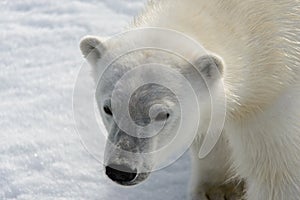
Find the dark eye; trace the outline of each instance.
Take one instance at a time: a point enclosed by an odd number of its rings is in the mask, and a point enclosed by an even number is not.
[[[106,104],[103,108],[104,112],[108,115],[112,116],[113,114],[110,107],[107,105]]]
[[[170,116],[170,114],[166,112],[160,112],[155,118],[156,121],[166,121]]]

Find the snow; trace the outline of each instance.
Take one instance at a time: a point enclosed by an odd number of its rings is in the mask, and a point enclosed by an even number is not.
[[[0,7],[0,69],[0,178],[0,199],[43,199],[71,199],[130,200],[134,199],[177,200],[185,199],[188,185],[189,167],[189,159],[186,155],[171,166],[154,173],[144,184],[131,188],[124,188],[116,185],[104,176],[102,166],[85,150],[75,129],[72,107],[72,93],[77,74],[83,61],[78,45],[80,38],[86,35],[96,35],[107,36],[121,31],[138,11],[142,9],[144,1],[140,0],[124,0],[120,1],[104,0],[0,0]]]

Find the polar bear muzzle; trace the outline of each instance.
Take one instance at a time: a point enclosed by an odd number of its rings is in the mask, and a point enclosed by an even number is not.
[[[125,165],[108,165],[110,166],[106,166],[105,171],[106,169],[106,175],[113,181],[122,185],[129,185],[131,182],[132,184],[135,178],[136,178],[138,174],[136,170],[133,170],[129,167]]]

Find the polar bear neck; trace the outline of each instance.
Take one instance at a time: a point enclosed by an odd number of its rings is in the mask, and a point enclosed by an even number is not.
[[[158,1],[152,0],[145,11],[133,21],[131,28],[140,27],[159,27],[173,29],[184,33],[194,38],[208,50],[217,54],[223,58],[226,64],[224,75],[224,82],[226,89],[228,114],[233,118],[241,118],[259,111],[279,95],[283,88],[287,87],[295,82],[299,73],[298,67],[300,64],[300,49],[290,47],[300,42],[300,22],[299,15],[294,14],[300,12],[299,7],[295,6],[296,2],[291,0],[285,0],[279,3],[277,1],[267,0],[263,2],[257,0],[249,1],[230,0],[225,2],[220,0],[214,0],[210,1],[202,0],[166,0]],[[278,13],[283,13],[279,16],[278,17]]]

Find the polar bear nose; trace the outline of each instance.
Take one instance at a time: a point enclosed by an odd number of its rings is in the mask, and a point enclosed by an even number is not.
[[[123,185],[132,181],[137,177],[137,171],[130,168],[124,165],[108,165],[110,166],[106,166],[106,175],[112,180],[120,184],[124,184]]]

